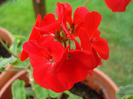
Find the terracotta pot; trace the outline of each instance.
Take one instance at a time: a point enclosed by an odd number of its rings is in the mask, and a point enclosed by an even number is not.
[[[7,81],[3,87],[1,88],[0,93],[0,99],[12,99],[11,86],[13,82],[17,79],[19,79],[25,81],[25,83],[26,87],[29,83],[28,76],[27,77],[27,73],[24,69],[23,71],[21,71],[15,74],[11,79]]]
[[[2,41],[7,41],[9,46],[11,45],[14,39],[10,37],[11,33],[8,31],[0,27],[0,39],[4,40]]]
[[[12,71],[10,72],[2,72],[0,75],[0,91],[1,89],[6,82],[16,73],[16,71]],[[11,33],[4,29],[0,27],[0,39],[2,39],[4,41],[8,42],[9,47],[12,43],[13,41],[13,38],[10,37],[10,35]],[[12,69],[13,68],[11,64],[9,64],[5,69],[5,70]]]
[[[83,81],[82,82],[86,85],[90,86],[90,87],[98,92],[100,90],[102,90],[104,95],[105,99],[117,99],[115,94],[117,90],[118,91],[119,90],[115,83],[106,75],[104,73],[97,69],[94,70],[94,74],[95,75],[91,76],[88,75],[86,79]],[[29,85],[29,81],[28,80],[26,71],[23,71],[19,72],[8,81],[3,87],[0,92],[0,99],[12,99],[11,90],[11,88],[10,88],[13,81],[17,79],[20,79],[25,81],[26,82],[26,86]],[[7,97],[8,96],[10,97]]]
[[[101,91],[102,89],[105,99],[117,99],[116,96],[116,91],[120,90],[119,89],[115,83],[106,75],[101,71],[97,69],[95,69],[93,73],[93,76],[88,75],[86,79],[83,81],[82,82],[86,85],[87,85],[92,88],[92,89],[97,91],[98,93],[100,89]]]

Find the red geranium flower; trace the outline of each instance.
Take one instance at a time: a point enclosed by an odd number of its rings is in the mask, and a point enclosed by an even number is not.
[[[109,8],[113,11],[111,12],[124,12],[125,11],[127,6],[131,1],[132,0],[105,0],[105,2],[108,7]]]
[[[88,71],[93,69],[97,66],[93,65],[95,64],[95,60],[93,55],[91,54],[93,53],[88,53],[87,51],[79,50],[69,50],[68,52],[69,45],[64,51],[64,49],[61,43],[56,41],[53,41],[53,37],[49,36],[50,37],[46,36],[43,37],[36,41],[37,40],[31,40],[25,43],[24,42],[23,48],[26,53],[28,53],[30,60],[30,62],[34,70],[33,71],[33,75],[36,82],[37,83],[41,86],[45,88],[50,89],[56,92],[61,92],[67,90],[68,90],[76,83],[85,79],[88,73]]]
[[[58,17],[57,21],[54,15],[52,14],[48,14],[44,17],[42,21],[40,16],[37,17],[37,20],[35,25],[30,36],[29,41],[23,44],[23,51],[21,55],[21,59],[22,61],[29,57],[31,65],[32,65],[33,69],[33,76],[36,82],[37,83],[41,86],[45,88],[50,89],[56,92],[61,92],[67,90],[68,90],[76,83],[85,79],[88,73],[92,74],[93,69],[97,67],[100,63],[101,62],[101,58],[106,59],[107,59],[109,54],[109,50],[108,45],[106,40],[100,37],[100,31],[97,29],[101,21],[101,17],[99,13],[95,12],[91,12],[91,13],[84,7],[78,7],[75,12],[72,21],[72,7],[67,3],[57,3],[56,13]],[[76,48],[71,49],[70,44],[72,40],[75,42]],[[81,44],[74,38],[77,37],[79,36],[81,43]],[[67,27],[69,23],[70,27]]]
[[[100,31],[98,30],[97,29],[101,21],[101,15],[97,12],[93,11],[93,12],[87,14],[85,18],[84,27],[85,28],[80,28],[79,31],[78,35],[81,41],[81,45],[84,50],[93,51],[91,52],[95,53],[97,52],[100,56],[102,58],[106,60],[108,59],[109,55],[109,49],[108,44],[106,40],[100,37]],[[95,55],[96,57],[96,54]]]

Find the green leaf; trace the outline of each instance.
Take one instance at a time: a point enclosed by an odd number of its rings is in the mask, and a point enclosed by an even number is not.
[[[125,95],[123,99],[133,99],[133,94],[132,96],[130,95]]]
[[[26,98],[30,99],[27,97],[34,97],[34,92],[31,87],[27,87],[25,88],[26,92]]]
[[[26,99],[25,85],[25,82],[21,80],[15,80],[12,85],[11,90],[12,88],[12,93],[13,99]]]
[[[132,99],[133,98],[132,94],[133,96],[133,85],[128,85],[126,86],[122,86],[119,88],[119,92],[118,90],[116,94],[117,98],[118,99]]]
[[[17,47],[18,41],[16,40],[14,40],[10,48],[10,49],[13,54],[17,55]]]
[[[30,64],[29,59],[26,60],[22,62],[22,61],[19,60],[21,59],[17,59],[16,61],[11,64],[15,67],[21,68],[22,66],[22,68],[29,65]]]
[[[68,99],[83,99],[83,98],[77,95],[75,95],[68,91],[63,92],[65,93],[69,96]]]
[[[49,96],[53,98],[57,98],[58,97],[60,93],[57,93],[49,89],[48,92]]]
[[[13,36],[13,38],[21,40],[25,38],[25,36],[19,35],[11,35],[12,38]]]
[[[16,35],[12,35],[12,36],[15,40],[13,42],[12,46],[10,48],[11,52],[16,55],[17,55],[18,52],[22,51],[22,47],[23,43],[27,41],[29,39],[24,36]]]
[[[11,58],[0,58],[0,68],[2,68],[13,62],[14,62],[18,59],[14,57],[9,57]]]
[[[34,87],[36,95],[37,98],[40,99],[46,99],[48,95],[48,90],[42,87],[37,84],[35,84]]]

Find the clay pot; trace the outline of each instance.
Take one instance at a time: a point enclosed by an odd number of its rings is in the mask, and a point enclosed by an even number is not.
[[[10,46],[12,44],[13,40],[14,39],[10,37],[11,33],[8,31],[0,27],[0,39],[4,40],[2,41],[7,41],[8,45]]]
[[[104,95],[105,99],[117,99],[116,96],[116,91],[120,90],[119,89],[115,83],[106,75],[101,71],[97,69],[94,69],[93,76],[88,75],[86,79],[83,81],[82,82],[86,85],[87,85],[92,88],[92,89],[97,91],[98,93],[101,89],[102,90]]]
[[[1,89],[6,82],[16,73],[16,71],[12,71],[10,72],[2,72],[0,75],[0,91]],[[2,39],[2,40],[7,42],[9,46],[12,44],[13,40],[14,39],[10,37],[10,32],[9,32],[6,30],[0,27],[0,39]],[[12,69],[13,68],[11,64],[9,64],[5,69],[5,70]]]
[[[94,72],[93,76],[89,76],[89,74],[86,79],[83,81],[81,82],[84,83],[86,85],[87,85],[98,92],[100,90],[102,90],[104,95],[105,99],[117,99],[115,94],[117,93],[115,92],[119,90],[115,83],[106,75],[104,73],[97,69],[95,69]],[[12,99],[11,90],[11,88],[10,88],[13,81],[17,80],[15,79],[20,79],[25,81],[26,82],[26,86],[29,85],[29,81],[28,80],[26,71],[22,71],[20,72],[19,72],[8,81],[3,87],[0,92],[0,99]],[[8,96],[10,97],[7,97]]]
[[[28,76],[27,77],[27,73],[24,69],[23,71],[21,71],[15,74],[11,79],[7,81],[3,87],[1,88],[0,93],[0,99],[12,99],[11,86],[13,82],[17,79],[19,79],[25,81],[25,83],[26,87],[29,83]]]

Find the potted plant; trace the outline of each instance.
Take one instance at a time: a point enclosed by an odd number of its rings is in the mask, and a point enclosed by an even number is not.
[[[102,65],[101,59],[107,60],[109,56],[109,49],[108,44],[106,40],[100,36],[100,30],[97,29],[100,24],[101,20],[101,15],[95,11],[89,12],[87,8],[83,7],[78,7],[75,12],[72,20],[72,7],[67,3],[61,3],[57,2],[56,15],[59,17],[56,19],[54,14],[50,13],[45,16],[41,22],[41,15],[38,15],[35,25],[34,25],[30,36],[28,41],[23,44],[23,48],[22,52],[20,56],[20,60],[25,62],[20,62],[18,58],[12,62],[13,66],[17,65],[18,69],[25,70],[19,72],[11,79],[6,84],[1,90],[0,94],[0,98],[7,96],[7,89],[10,89],[12,83],[12,95],[14,99],[26,99],[26,93],[30,94],[31,96],[39,99],[46,98],[51,99],[49,98],[65,99],[69,98],[70,99],[76,97],[75,99],[80,99],[90,97],[86,94],[85,96],[81,95],[86,91],[81,91],[82,88],[93,91],[96,95],[101,95],[100,99],[116,99],[115,93],[119,88],[105,75],[95,68],[100,65]],[[20,68],[20,63],[26,63]],[[30,85],[30,88],[26,89],[23,88]],[[17,80],[14,82],[15,79],[19,79],[24,80],[23,81]],[[74,92],[80,90],[77,94]],[[77,95],[81,92],[80,96]],[[29,84],[27,83],[29,78]],[[99,81],[104,78],[101,82]],[[108,83],[111,82],[111,85]],[[108,89],[114,90],[112,91]],[[11,97],[7,98],[10,99]],[[16,44],[19,45],[21,44]]]

